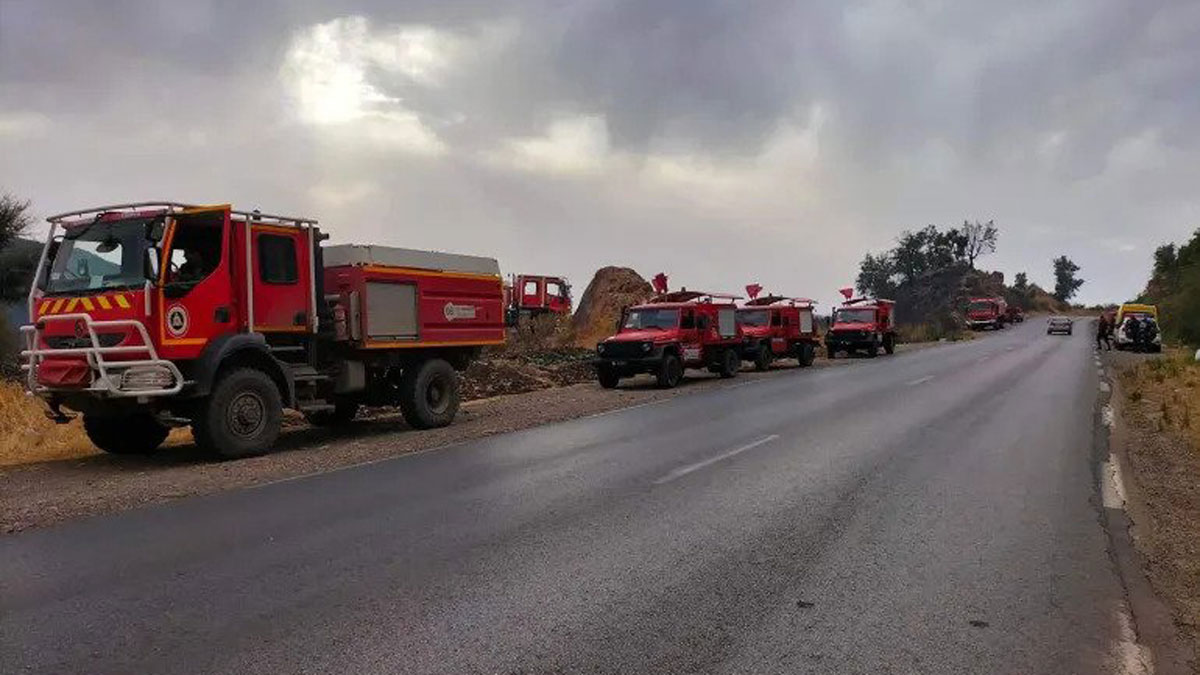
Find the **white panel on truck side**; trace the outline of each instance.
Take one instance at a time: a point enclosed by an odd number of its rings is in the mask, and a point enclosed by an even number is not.
[[[370,282],[366,283],[366,331],[368,340],[414,340],[418,338],[417,301],[415,284],[407,283]]]
[[[499,276],[500,272],[499,264],[494,258],[383,246],[349,244],[328,246],[323,248],[323,260],[326,267],[350,265],[372,265]]]

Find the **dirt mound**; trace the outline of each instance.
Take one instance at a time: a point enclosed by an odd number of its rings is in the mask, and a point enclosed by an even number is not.
[[[646,301],[653,293],[651,285],[634,270],[624,267],[608,266],[598,270],[584,292],[573,319],[576,346],[591,350],[599,340],[612,334],[623,308]]]
[[[594,369],[591,364],[592,351],[568,349],[517,354],[497,353],[473,362],[463,375],[461,383],[463,399],[468,400],[520,393],[595,380]]]

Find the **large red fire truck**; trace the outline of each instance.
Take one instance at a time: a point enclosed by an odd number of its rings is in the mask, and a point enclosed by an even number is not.
[[[758,296],[761,288],[756,285],[749,285],[747,290],[751,297],[736,313],[744,335],[742,359],[753,362],[757,370],[766,372],[776,358],[795,358],[801,367],[811,366],[820,343],[820,339],[813,313],[814,301],[802,298],[789,298],[776,295]]]
[[[989,297],[985,298],[970,298],[966,313],[968,326],[973,330],[980,330],[987,328],[998,330],[1004,327],[1009,320],[1008,306],[1006,301],[1002,298],[996,297]]]
[[[69,421],[68,409],[82,413],[84,429],[99,449],[114,453],[149,453],[160,447],[170,427],[191,425],[197,444],[223,458],[269,451],[279,434],[283,408],[299,409],[315,425],[349,422],[362,405],[397,405],[413,428],[449,425],[459,406],[458,376],[483,347],[504,342],[502,282],[495,259],[379,246],[325,246],[315,219],[232,210],[228,205],[199,207],[170,202],[148,202],[95,208],[54,215],[29,298],[30,325],[23,327],[28,389],[45,401],[54,420]]]
[[[737,376],[741,363],[742,330],[736,319],[736,296],[685,290],[667,293],[665,276],[660,274],[653,281],[658,294],[648,302],[624,309],[618,333],[598,343],[596,364],[599,383],[606,388],[616,388],[621,378],[643,373],[655,374],[658,386],[671,389],[679,384],[686,368],[703,368],[727,378]]]
[[[825,334],[825,342],[829,358],[833,359],[838,352],[864,351],[868,357],[875,358],[881,347],[889,355],[894,353],[896,340],[894,301],[890,300],[869,298],[849,298],[834,311],[829,331]]]

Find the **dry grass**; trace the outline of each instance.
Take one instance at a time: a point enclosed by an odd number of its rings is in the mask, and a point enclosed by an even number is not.
[[[98,452],[89,442],[78,421],[63,425],[56,424],[45,417],[40,403],[26,394],[19,384],[9,381],[0,381],[0,466],[5,466],[60,459],[69,459],[92,455]]]
[[[1200,453],[1200,365],[1191,354],[1183,350],[1170,350],[1163,357],[1146,361],[1126,370],[1122,374],[1123,388],[1131,402],[1140,403],[1159,431],[1170,430],[1190,440],[1194,448]]]
[[[85,434],[79,420],[64,424],[56,424],[45,417],[42,406],[39,401],[27,395],[21,384],[8,380],[0,380],[0,467],[85,457],[101,453],[91,443]],[[189,429],[173,429],[164,446],[169,446],[190,443],[192,439]]]

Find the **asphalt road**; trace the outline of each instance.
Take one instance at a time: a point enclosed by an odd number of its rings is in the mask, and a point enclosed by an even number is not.
[[[982,339],[820,370],[799,370],[645,406],[291,481],[73,522],[0,538],[0,672],[94,673],[471,672],[516,673],[566,672],[1107,673],[1121,657],[1122,591],[1098,516],[1092,445],[1097,382],[1088,336],[1050,337],[1033,321]]]

